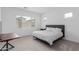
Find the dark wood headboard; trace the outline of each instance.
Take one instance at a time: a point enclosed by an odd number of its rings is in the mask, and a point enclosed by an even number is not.
[[[65,25],[46,25],[46,27],[50,27],[57,28],[61,28],[63,33],[63,37],[65,37]]]

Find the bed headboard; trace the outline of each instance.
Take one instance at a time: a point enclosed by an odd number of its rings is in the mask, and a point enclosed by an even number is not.
[[[50,27],[57,28],[61,28],[63,33],[63,37],[65,37],[65,25],[46,25],[46,27]]]

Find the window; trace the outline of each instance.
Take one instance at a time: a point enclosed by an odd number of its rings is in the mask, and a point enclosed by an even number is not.
[[[16,16],[16,23],[18,28],[28,28],[35,27],[35,18],[34,17],[22,16]]]
[[[73,16],[72,13],[73,12],[68,12],[70,13],[65,13],[64,16],[65,19],[70,18]]]

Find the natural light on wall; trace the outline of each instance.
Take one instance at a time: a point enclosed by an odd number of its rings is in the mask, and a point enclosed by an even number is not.
[[[67,13],[65,13],[64,16],[65,19],[70,18],[73,16],[73,13],[71,12]]]
[[[43,17],[43,20],[47,20],[47,17]]]

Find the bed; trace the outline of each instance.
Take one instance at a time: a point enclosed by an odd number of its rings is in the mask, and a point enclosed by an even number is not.
[[[61,38],[61,40],[64,36],[65,38],[65,26],[63,25],[46,25],[46,30],[34,31],[32,35],[33,35],[33,37],[41,40],[46,42],[50,45],[53,45],[53,42]]]

